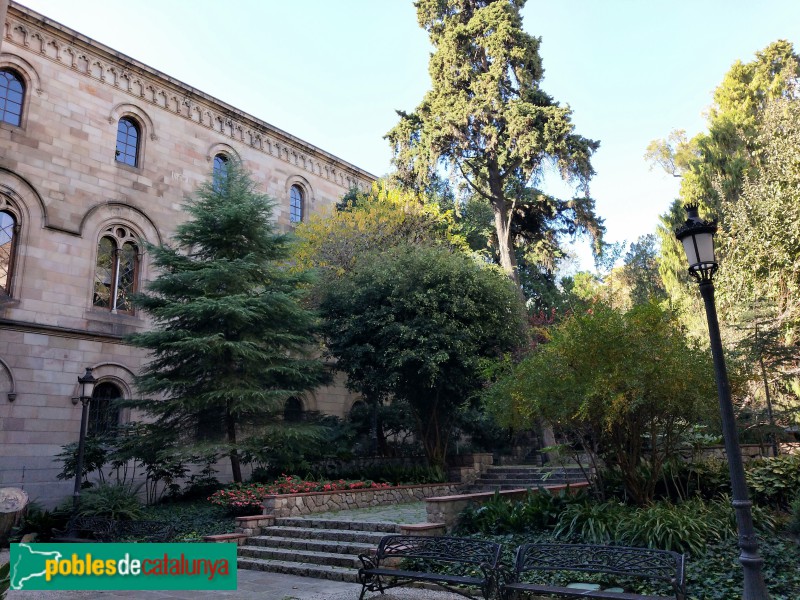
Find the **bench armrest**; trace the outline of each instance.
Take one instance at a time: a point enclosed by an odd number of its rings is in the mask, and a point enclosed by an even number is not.
[[[362,565],[362,569],[371,569],[376,568],[380,565],[377,557],[372,556],[364,554],[359,554],[358,557],[361,561]]]

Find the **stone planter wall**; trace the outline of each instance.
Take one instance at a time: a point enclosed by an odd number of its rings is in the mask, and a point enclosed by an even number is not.
[[[479,493],[451,495],[438,497],[430,497],[425,500],[426,504],[427,519],[429,523],[443,524],[447,532],[451,531],[457,522],[458,516],[467,506],[481,504],[493,498],[496,492],[481,492]],[[577,491],[588,487],[589,483],[575,483],[577,484],[543,486],[540,490],[544,490],[550,493],[558,493],[563,490]],[[499,491],[501,497],[511,499],[523,499],[528,493],[528,489],[519,489],[515,490]],[[532,493],[538,490],[531,489]]]
[[[327,492],[315,492],[296,494],[267,496],[262,503],[265,515],[273,515],[277,517],[300,516],[323,512],[374,507],[420,501],[432,496],[438,496],[455,493],[459,486],[455,483],[400,486],[380,489],[370,489]]]
[[[473,483],[484,472],[493,464],[493,455],[490,453],[472,453],[468,454],[449,456],[447,459],[448,466],[447,473],[448,478],[452,481],[457,481],[468,485]]]

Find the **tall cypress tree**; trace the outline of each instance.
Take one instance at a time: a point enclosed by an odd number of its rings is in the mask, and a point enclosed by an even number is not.
[[[272,219],[273,202],[257,192],[248,171],[231,161],[224,177],[217,177],[203,184],[185,206],[190,218],[176,229],[175,245],[147,246],[159,275],[135,301],[135,305],[153,318],[153,330],[133,335],[128,339],[133,345],[151,350],[152,358],[137,378],[137,387],[144,396],[162,398],[145,400],[139,404],[157,423],[185,435],[187,443],[220,443],[220,455],[229,455],[234,480],[240,482],[242,449],[261,432],[259,425],[265,425],[280,415],[286,399],[322,384],[327,376],[321,362],[307,354],[315,333],[316,317],[301,305],[305,276],[292,273],[281,264],[288,254],[287,237],[277,231]]]
[[[596,216],[587,185],[593,173],[591,157],[600,144],[575,133],[569,106],[562,106],[542,89],[543,68],[539,50],[541,40],[523,31],[521,11],[526,0],[416,0],[415,5],[420,26],[428,32],[433,49],[429,64],[431,87],[413,113],[399,111],[400,121],[386,136],[393,147],[397,179],[403,184],[424,189],[439,178],[438,168],[445,168],[449,177],[465,187],[474,198],[486,202],[492,208],[500,266],[515,282],[520,283],[515,245],[525,250],[530,264],[550,265],[560,253],[560,236],[584,232],[590,234],[599,250],[603,232],[602,220]],[[555,166],[565,181],[576,184],[576,196],[561,200],[536,188],[550,166]]]

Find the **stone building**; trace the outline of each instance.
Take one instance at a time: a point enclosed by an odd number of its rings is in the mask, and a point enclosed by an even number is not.
[[[374,176],[312,145],[20,5],[0,0],[0,9],[5,9],[0,50],[0,486],[23,486],[33,498],[50,505],[71,493],[71,483],[55,481],[60,466],[52,460],[63,445],[78,440],[81,409],[77,379],[90,366],[98,381],[90,411],[90,427],[96,427],[108,417],[108,399],[134,396],[132,381],[143,360],[143,352],[123,344],[123,335],[148,327],[147,320],[131,308],[127,297],[153,277],[147,254],[142,252],[140,239],[157,244],[169,240],[182,219],[181,202],[216,169],[236,158],[252,171],[261,190],[277,200],[275,218],[283,229],[336,201],[351,187],[368,188]],[[303,409],[344,416],[353,404],[340,382],[299,399]],[[111,419],[129,420],[130,415],[111,413]]]

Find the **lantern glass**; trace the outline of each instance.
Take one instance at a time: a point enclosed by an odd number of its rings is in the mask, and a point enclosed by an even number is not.
[[[715,262],[713,236],[711,232],[697,232],[686,236],[681,240],[683,244],[690,268],[714,264]]]
[[[86,371],[83,377],[78,377],[78,380],[82,387],[81,392],[82,397],[86,397],[91,398],[93,394],[94,389],[96,382],[96,380],[92,374],[92,368],[86,368]]]

